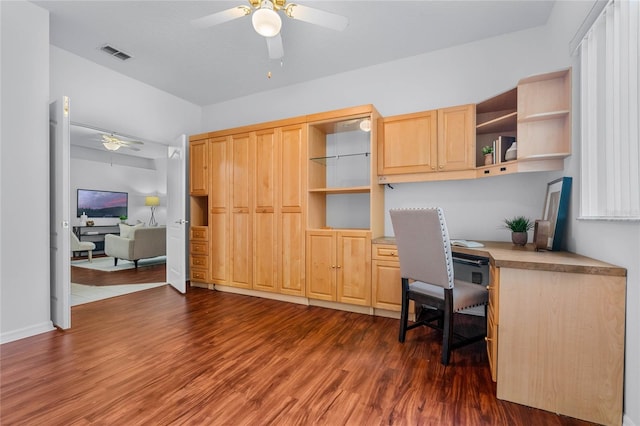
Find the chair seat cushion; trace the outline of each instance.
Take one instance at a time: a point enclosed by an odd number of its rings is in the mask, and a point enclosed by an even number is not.
[[[452,310],[457,311],[471,307],[483,305],[488,303],[488,292],[484,286],[460,280],[454,279],[453,297],[454,305]],[[442,287],[418,281],[415,281],[409,285],[409,291],[444,300],[444,290]]]
[[[81,241],[79,244],[79,247],[81,251],[90,250],[95,250],[96,247],[94,243],[92,242],[85,241]]]

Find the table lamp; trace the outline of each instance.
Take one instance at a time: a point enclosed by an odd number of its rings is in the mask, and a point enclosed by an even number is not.
[[[160,201],[158,196],[147,196],[145,199],[145,204],[146,206],[150,206],[151,210],[151,217],[149,222],[149,226],[157,226],[157,223],[154,216],[155,211],[156,207],[160,204]]]

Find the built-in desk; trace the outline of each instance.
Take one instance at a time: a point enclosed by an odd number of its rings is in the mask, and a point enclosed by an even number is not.
[[[493,378],[497,383],[497,398],[601,424],[621,425],[622,421],[625,315],[626,269],[569,252],[536,252],[531,244],[520,248],[506,242],[483,242],[485,247],[474,249],[452,247],[453,251],[484,256],[490,258],[490,303],[488,313],[487,349]],[[395,242],[391,237],[373,240],[373,244],[384,244],[388,251]]]

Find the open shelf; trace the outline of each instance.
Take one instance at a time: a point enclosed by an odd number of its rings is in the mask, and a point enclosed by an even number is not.
[[[566,117],[570,114],[570,110],[562,110],[558,111],[553,111],[534,114],[529,115],[525,117],[520,118],[518,121],[522,123],[525,122],[529,122],[545,120],[549,120],[553,119]]]
[[[511,131],[516,128],[517,124],[517,111],[513,111],[505,114],[476,125],[476,133],[479,134],[498,133],[507,131]]]

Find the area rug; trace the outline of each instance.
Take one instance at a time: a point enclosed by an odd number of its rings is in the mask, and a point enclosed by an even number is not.
[[[135,268],[134,262],[121,259],[118,260],[118,265],[114,266],[114,257],[100,257],[92,259],[94,260],[90,263],[87,259],[71,261],[71,266],[79,267],[108,272],[120,271]],[[138,260],[138,268],[148,266],[162,264],[166,264],[166,256],[160,256],[152,258]]]

